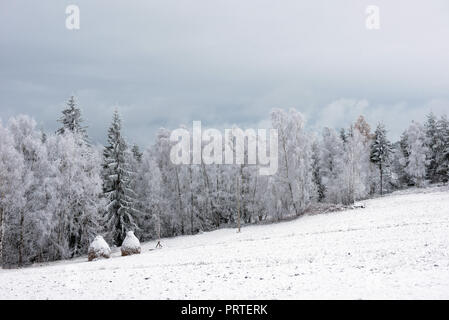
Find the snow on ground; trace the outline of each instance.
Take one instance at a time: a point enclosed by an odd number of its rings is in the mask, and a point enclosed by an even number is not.
[[[111,259],[88,262],[86,257],[18,270],[0,270],[0,299],[226,299],[313,299],[317,298],[368,299],[410,299],[449,299],[449,191],[445,188],[434,188],[425,192],[411,193],[403,192],[363,202],[367,208],[303,217],[293,221],[268,225],[244,227],[239,235],[235,229],[225,229],[193,236],[186,236],[162,240],[163,249],[153,250],[155,242],[143,244],[141,255],[122,257],[117,250]]]

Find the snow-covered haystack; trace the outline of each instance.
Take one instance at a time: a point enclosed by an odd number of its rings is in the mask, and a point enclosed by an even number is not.
[[[91,261],[98,258],[110,258],[111,250],[109,246],[106,242],[102,236],[98,235],[90,245],[88,251],[88,261]]]
[[[141,248],[140,243],[136,236],[135,236],[133,231],[128,231],[125,239],[122,244],[121,248],[121,252],[122,256],[124,256],[136,254],[140,254],[141,252]]]

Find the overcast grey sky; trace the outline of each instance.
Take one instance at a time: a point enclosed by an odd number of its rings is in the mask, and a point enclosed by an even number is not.
[[[419,120],[432,109],[436,114],[449,113],[449,0],[369,0],[304,1],[298,0],[75,0],[70,1],[56,0],[0,0],[0,116],[3,120],[20,113],[31,114],[48,132],[57,129],[56,121],[65,102],[72,93],[76,95],[89,126],[89,133],[94,141],[104,142],[114,107],[118,107],[123,117],[127,139],[143,146],[153,141],[156,130],[160,127],[176,128],[183,123],[189,125],[195,120],[201,120],[205,126],[222,128],[234,124],[244,127],[265,126],[272,107],[295,108],[305,114],[310,128],[345,126],[362,113],[373,126],[379,121],[384,121],[393,139],[397,138],[412,119]],[[80,30],[70,31],[65,28],[65,7],[74,3],[80,7]],[[365,24],[367,4],[380,7],[380,30],[367,30]]]

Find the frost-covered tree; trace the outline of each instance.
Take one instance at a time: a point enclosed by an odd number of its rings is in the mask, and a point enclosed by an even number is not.
[[[101,197],[102,187],[100,158],[97,152],[86,144],[80,144],[81,135],[67,131],[63,134],[48,138],[48,150],[50,159],[56,164],[56,175],[53,185],[55,195],[52,202],[54,215],[53,220],[54,224],[52,240],[55,250],[54,254],[58,258],[64,258],[71,257],[86,253],[89,245],[100,229],[99,224],[101,208],[103,204]]]
[[[57,134],[63,134],[68,131],[78,135],[87,143],[88,139],[86,128],[83,125],[83,120],[81,116],[81,111],[79,107],[77,107],[76,101],[74,96],[71,96],[67,103],[66,108],[62,112],[62,116],[58,121],[63,125],[57,130]]]
[[[407,154],[407,162],[405,167],[405,171],[414,183],[415,185],[419,186],[423,186],[425,181],[427,160],[426,159],[427,155],[429,152],[426,141],[426,134],[425,130],[423,126],[417,122],[412,121],[412,122],[407,131],[407,148],[406,146]]]
[[[354,125],[354,129],[357,129],[364,138],[365,141],[368,142],[373,138],[371,131],[371,127],[370,126],[366,121],[364,117],[365,116],[360,115]]]
[[[141,156],[136,172],[135,188],[136,194],[136,206],[140,213],[141,212],[139,224],[140,228],[140,237],[143,241],[162,237],[161,236],[161,203],[162,199],[161,188],[161,177],[160,172],[151,149],[147,149]]]
[[[21,181],[23,175],[24,165],[23,156],[15,149],[13,137],[7,129],[5,129],[0,121],[0,210],[0,267],[7,265],[7,262],[11,261],[12,247],[5,242],[10,239],[9,233],[13,231],[14,225],[9,225],[16,220],[17,208],[24,204],[24,194]]]
[[[13,201],[7,202],[10,206],[4,215],[4,247],[7,254],[3,261],[4,265],[22,265],[35,262],[65,258],[85,253],[90,240],[98,230],[98,206],[101,206],[101,182],[99,174],[100,161],[93,149],[83,142],[83,137],[69,130],[62,134],[45,136],[42,140],[42,130],[36,130],[36,121],[26,116],[18,116],[9,120],[7,132],[10,137],[9,150],[15,153],[17,168],[10,172],[16,172],[16,180],[8,186],[14,193]]]
[[[379,123],[374,133],[374,140],[371,146],[370,158],[371,162],[377,166],[379,172],[380,182],[380,194],[383,195],[384,185],[384,179],[386,171],[389,165],[390,157],[392,150],[391,144],[386,136],[387,132],[383,124]]]
[[[237,159],[237,151],[236,147],[238,143],[242,142],[243,152],[243,163],[232,166],[232,170],[229,173],[234,181],[233,190],[234,188],[234,201],[237,205],[234,209],[235,215],[231,217],[231,221],[235,221],[240,230],[241,223],[251,223],[253,218],[257,215],[254,211],[256,207],[254,194],[257,189],[257,167],[248,163],[249,147],[251,144],[255,143],[255,134],[248,132],[243,140],[238,140],[235,134],[241,130],[236,126],[234,126],[227,140],[229,148]]]
[[[343,156],[344,150],[343,141],[334,129],[328,128],[327,127],[323,129],[320,157],[320,169],[324,191],[325,199],[327,202],[336,203],[342,202],[341,195],[341,178],[343,174]]]
[[[3,202],[4,222],[3,247],[8,254],[3,261],[4,265],[22,265],[35,262],[64,258],[84,253],[92,236],[98,231],[97,218],[97,208],[101,202],[99,198],[101,183],[99,176],[99,160],[87,145],[78,141],[83,140],[70,131],[60,135],[50,135],[44,140],[40,131],[36,129],[36,122],[27,116],[18,116],[9,120],[6,138],[10,136],[8,152],[1,152],[4,160],[8,155],[15,154],[16,169],[10,171],[16,176],[14,183],[8,184],[9,191],[14,193],[13,197],[2,197]],[[5,202],[8,198],[12,201]]]
[[[182,172],[183,168],[179,165],[173,164],[170,159],[170,151],[174,143],[170,141],[170,136],[171,132],[165,128],[161,128],[157,133],[156,142],[154,147],[156,156],[155,160],[161,175],[161,184],[163,199],[160,204],[163,214],[160,222],[165,232],[165,235],[173,236],[174,235],[182,234],[182,232],[185,216],[185,196],[183,196],[184,188],[184,181]]]
[[[364,135],[357,129],[351,126],[346,137],[346,141],[343,145],[343,159],[339,162],[342,166],[340,181],[339,185],[341,186],[342,198],[343,204],[352,204],[357,200],[365,197],[368,193],[369,163],[369,145],[365,135]]]
[[[199,216],[203,230],[209,230],[212,228],[218,227],[222,224],[235,224],[238,213],[238,208],[239,204],[237,200],[242,198],[238,193],[240,189],[239,177],[241,177],[238,166],[230,165],[214,165],[212,166],[202,166],[201,172],[207,173],[199,180],[199,187],[209,184],[210,188],[210,192],[201,197],[197,198],[198,205],[204,207]]]
[[[132,189],[132,181],[134,173],[131,171],[130,160],[130,153],[121,131],[121,120],[118,111],[114,111],[112,123],[108,131],[108,143],[103,152],[103,190],[107,203],[105,209],[105,224],[107,233],[116,245],[120,245],[126,236],[126,232],[138,229],[139,212],[134,207],[135,192]]]
[[[276,174],[278,193],[287,210],[292,211],[297,215],[302,214],[308,207],[315,192],[315,186],[313,182],[312,159],[312,148],[310,135],[304,129],[305,122],[302,114],[291,108],[288,112],[280,109],[276,109],[271,112],[272,127],[278,130],[279,146],[279,166],[278,173]]]
[[[53,194],[52,183],[51,179],[52,175],[52,168],[47,156],[46,146],[42,142],[40,133],[36,128],[36,122],[28,116],[21,115],[9,120],[8,125],[8,129],[13,138],[16,151],[20,153],[24,164],[24,169],[18,178],[20,182],[20,187],[16,191],[20,196],[15,204],[15,209],[14,214],[9,222],[8,242],[12,251],[16,253],[11,255],[8,264],[13,264],[22,265],[36,261],[40,261],[45,253],[43,249],[51,230],[51,215],[48,209],[49,201]]]
[[[328,128],[324,129],[322,137],[320,156],[320,170],[324,187],[325,201],[333,203],[342,203],[346,205],[354,203],[354,201],[366,197],[369,191],[369,175],[370,171],[369,150],[370,141],[369,134],[369,127],[362,126],[357,121],[358,125],[351,126],[348,130],[344,130],[345,134],[338,135],[335,130]],[[363,129],[363,133],[359,130]]]
[[[360,115],[354,125],[354,129],[357,129],[361,133],[363,140],[364,145],[369,148],[373,142],[375,134],[371,133],[371,128],[362,115]],[[374,194],[378,188],[377,178],[377,170],[376,165],[370,162],[365,172],[367,176],[366,183],[367,183],[366,187],[366,191],[370,194]],[[368,159],[369,157],[370,151],[368,151]]]

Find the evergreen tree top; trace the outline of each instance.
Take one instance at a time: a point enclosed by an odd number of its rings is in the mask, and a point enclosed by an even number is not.
[[[139,162],[142,160],[143,153],[139,151],[141,150],[140,149],[138,145],[134,144],[131,150],[132,153],[135,159]]]
[[[62,115],[58,122],[62,123],[62,127],[55,132],[58,134],[64,134],[67,130],[77,134],[80,134],[86,142],[88,139],[86,129],[82,124],[83,120],[81,116],[81,110],[77,106],[74,96],[71,96],[68,101],[66,107],[62,112]]]
[[[383,164],[387,162],[389,157],[392,150],[391,142],[387,138],[387,132],[384,125],[381,123],[379,123],[375,130],[374,137],[374,141],[371,147],[371,153],[370,158],[373,163]]]
[[[119,144],[124,144],[124,141],[122,137],[121,130],[122,125],[120,116],[117,110],[115,110],[113,114],[113,117],[112,122],[108,130],[108,142],[110,146],[113,146]]]
[[[435,125],[437,120],[435,114],[432,112],[431,112],[426,116],[427,118],[427,125],[430,126]]]

